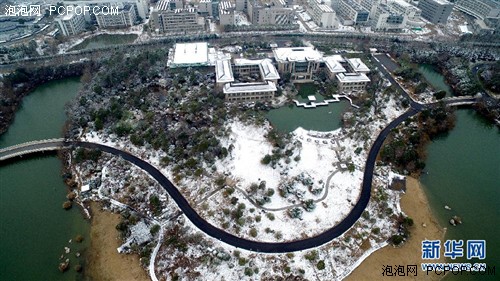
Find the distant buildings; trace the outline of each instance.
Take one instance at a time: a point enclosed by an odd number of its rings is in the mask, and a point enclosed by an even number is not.
[[[78,34],[84,31],[86,26],[86,24],[85,19],[83,14],[77,14],[73,12],[72,13],[68,13],[64,15],[61,15],[56,18],[56,21],[59,26],[60,31],[61,31],[64,36],[70,36]]]
[[[278,64],[278,69],[281,74],[290,73],[290,80],[294,82],[307,82],[312,81],[313,74],[318,71],[323,55],[313,48],[311,47],[297,47],[293,48],[277,48],[273,49],[274,57]]]
[[[490,0],[456,0],[455,3],[455,7],[458,9],[475,17],[483,20],[487,18],[500,18],[500,1]]]
[[[198,15],[198,12],[196,8],[189,7],[185,8],[177,8],[182,5],[182,1],[161,0],[153,10],[151,14],[151,25],[156,32],[163,33],[177,33],[198,32],[204,30],[204,19]]]
[[[287,6],[287,3],[283,0],[272,0],[271,4],[264,3],[260,0],[246,0],[246,11],[249,17],[250,22],[255,25],[287,25],[292,23],[292,16],[293,10]],[[240,2],[240,5],[237,7],[241,8],[242,6]]]
[[[407,15],[400,12],[395,11],[388,6],[381,3],[377,8],[373,16],[371,16],[372,30],[376,31],[380,31],[399,32],[406,28],[407,19]]]
[[[235,19],[234,21],[235,4],[234,4],[227,0],[226,0],[219,2],[219,24],[223,26],[226,25],[234,25]]]
[[[449,16],[453,8],[453,4],[445,0],[420,0],[418,4],[418,8],[422,10],[421,16],[432,23],[437,24],[446,24]]]
[[[326,29],[337,29],[339,26],[335,11],[331,7],[327,5],[321,0],[309,0],[309,13],[314,22],[321,28]]]
[[[137,21],[137,16],[136,11],[133,6],[129,4],[126,4],[118,10],[118,14],[111,14],[107,15],[101,14],[96,15],[97,25],[102,28],[111,28],[126,27],[133,26]]]
[[[361,6],[359,3],[352,0],[339,0],[337,4],[338,6],[338,14],[341,20],[343,25],[350,25],[367,24],[369,17],[369,11]]]

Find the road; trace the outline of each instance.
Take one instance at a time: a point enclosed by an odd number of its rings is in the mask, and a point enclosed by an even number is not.
[[[147,162],[125,151],[104,145],[95,143],[76,141],[69,141],[65,142],[58,140],[53,140],[52,142],[40,143],[25,146],[21,149],[15,147],[10,153],[18,153],[22,150],[31,151],[47,148],[80,147],[91,149],[97,149],[120,157],[135,165],[151,175],[169,194],[189,220],[198,228],[209,236],[235,247],[257,252],[272,253],[281,253],[299,251],[317,247],[327,243],[341,235],[349,229],[359,219],[366,207],[370,198],[374,167],[377,155],[385,139],[392,129],[411,116],[419,112],[414,109],[410,109],[393,121],[385,128],[380,133],[371,148],[367,158],[361,192],[359,199],[351,211],[340,223],[320,234],[316,236],[299,240],[288,242],[271,243],[254,241],[238,237],[224,231],[214,226],[205,220],[192,208],[187,200],[175,186],[157,169]]]

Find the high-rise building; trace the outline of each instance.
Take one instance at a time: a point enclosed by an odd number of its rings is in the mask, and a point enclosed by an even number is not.
[[[321,28],[326,29],[337,29],[339,26],[335,11],[331,7],[327,5],[321,0],[309,0],[309,13],[314,22]]]
[[[61,15],[56,18],[56,22],[58,23],[61,33],[65,36],[70,36],[78,34],[85,30],[86,24],[85,19],[83,13],[77,14],[73,12],[69,13],[67,13],[63,15]]]
[[[500,18],[500,1],[490,0],[456,0],[455,3],[455,7],[460,10],[475,17],[483,20],[487,18]]]
[[[198,12],[196,8],[173,8],[178,6],[169,5],[173,1],[165,0],[159,2],[150,15],[152,19],[150,23],[154,30],[160,33],[182,33],[204,31],[204,22],[202,17],[199,17]]]
[[[359,3],[352,0],[340,0],[338,4],[338,8],[337,13],[341,20],[344,25],[363,24],[367,24],[369,17],[369,11],[362,7]]]
[[[122,6],[124,7],[120,7],[117,14],[103,14],[103,13],[96,15],[97,24],[102,28],[111,28],[124,27],[133,26],[137,20],[137,16],[136,11],[131,4],[126,4]]]
[[[453,8],[453,4],[445,0],[420,0],[418,6],[422,11],[421,16],[432,23],[437,24],[446,24],[448,18],[451,13]]]

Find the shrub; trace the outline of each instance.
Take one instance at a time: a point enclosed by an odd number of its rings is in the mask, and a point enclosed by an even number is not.
[[[257,235],[257,230],[255,228],[251,228],[250,231],[250,236],[254,237],[254,239]]]
[[[272,157],[268,154],[264,156],[261,161],[262,164],[267,165],[270,163],[272,158],[270,158]]]
[[[321,270],[325,269],[325,264],[324,260],[320,260],[316,265],[317,269],[320,270]]]
[[[269,220],[274,221],[275,219],[275,217],[273,213],[267,213],[266,215]]]
[[[390,240],[394,245],[398,245],[402,243],[404,239],[401,235],[393,235]]]

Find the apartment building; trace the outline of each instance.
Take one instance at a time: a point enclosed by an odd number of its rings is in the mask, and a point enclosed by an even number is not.
[[[308,4],[310,5],[308,10],[310,15],[313,20],[320,28],[327,29],[335,29],[339,28],[339,26],[335,11],[331,7],[327,5],[321,0],[310,0]]]
[[[490,0],[456,0],[455,3],[455,7],[460,10],[477,18],[483,20],[487,18],[500,18],[500,1]]]
[[[68,1],[60,1],[65,5],[89,6],[91,10],[96,6],[99,7],[107,6],[105,7],[118,7],[116,6],[122,7],[127,4],[131,5],[135,10],[137,17],[144,20],[149,17],[149,0],[88,0],[74,0]],[[86,13],[85,20],[89,23],[93,24],[97,24],[96,14],[91,13]]]
[[[83,13],[79,14],[74,13],[72,12],[73,13],[68,13],[64,15],[61,15],[56,18],[56,22],[58,23],[61,33],[65,36],[70,36],[78,34],[84,31],[86,27],[86,22]]]
[[[235,21],[234,16],[235,9],[235,5],[229,1],[227,0],[219,2],[219,24],[223,26],[226,25],[234,25]]]
[[[395,32],[399,32],[403,30],[406,26],[407,18],[408,18],[405,14],[395,11],[386,5],[382,4],[377,7],[375,14],[371,17],[371,22],[372,30],[377,31]]]
[[[131,4],[126,4],[120,7],[117,14],[100,14],[96,15],[97,25],[102,28],[116,28],[133,26],[137,21],[137,16],[136,11]]]
[[[182,8],[177,8],[182,1],[161,0],[153,10],[151,14],[151,25],[154,30],[159,33],[179,33],[198,32],[204,30],[204,21],[203,17],[199,17],[197,9],[192,7]]]
[[[343,25],[352,25],[367,24],[369,17],[369,11],[362,7],[359,3],[352,0],[339,0],[338,5],[337,15],[339,16],[341,20]]]
[[[275,0],[271,4],[262,2],[261,0],[247,0],[247,13],[249,17],[250,22],[255,25],[287,25],[292,23],[292,17],[293,9],[287,7],[287,3],[283,0]]]
[[[446,24],[448,18],[451,13],[453,8],[453,4],[445,0],[420,0],[418,4],[418,8],[422,10],[421,16],[432,23],[437,24]]]

